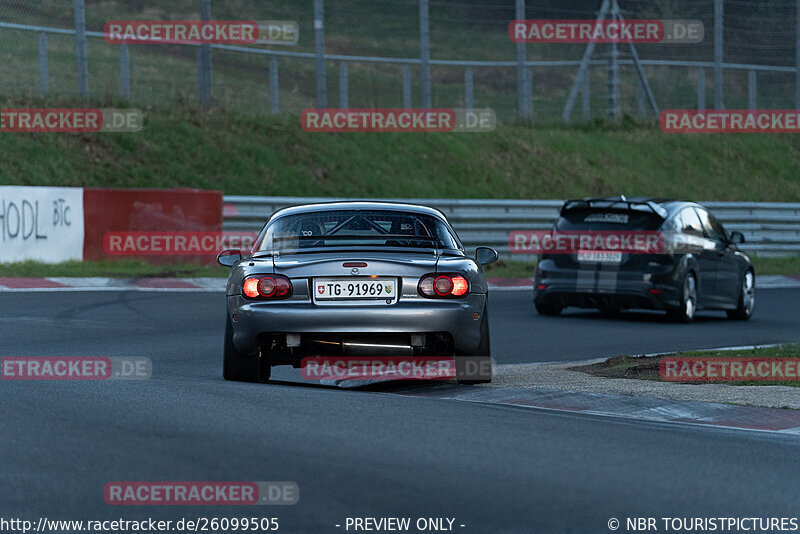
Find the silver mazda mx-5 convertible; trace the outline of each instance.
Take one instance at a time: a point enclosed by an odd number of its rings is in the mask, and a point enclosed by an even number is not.
[[[269,380],[272,365],[299,365],[303,358],[321,356],[360,356],[454,357],[457,380],[467,383],[491,381],[489,325],[487,312],[488,288],[481,266],[497,261],[497,252],[487,247],[478,247],[474,259],[466,255],[463,245],[443,214],[435,209],[411,204],[361,201],[313,204],[280,209],[269,218],[249,254],[230,249],[219,254],[218,262],[233,267],[227,283],[227,307],[223,375],[226,380],[261,381]],[[465,366],[465,362],[490,362],[486,365]]]

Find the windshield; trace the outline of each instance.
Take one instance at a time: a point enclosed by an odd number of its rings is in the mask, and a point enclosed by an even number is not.
[[[446,224],[436,217],[417,213],[388,210],[326,210],[283,216],[274,221],[268,228],[256,251],[299,251],[309,249],[324,249],[350,247],[391,247],[437,249],[460,249],[459,245]]]

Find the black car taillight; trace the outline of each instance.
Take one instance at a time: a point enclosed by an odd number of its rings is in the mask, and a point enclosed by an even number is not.
[[[248,298],[253,299],[272,299],[277,300],[289,298],[293,292],[293,287],[291,282],[287,276],[277,275],[260,275],[247,277],[243,282],[243,295]]]
[[[423,276],[418,283],[418,293],[422,296],[428,298],[464,298],[469,292],[469,283],[467,279],[461,275],[453,273],[431,273]]]

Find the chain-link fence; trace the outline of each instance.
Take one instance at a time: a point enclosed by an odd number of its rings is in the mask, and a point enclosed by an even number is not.
[[[537,122],[554,122],[562,117],[586,44],[529,44],[518,47],[508,36],[508,22],[521,17],[529,19],[595,19],[601,4],[598,0],[326,0],[159,0],[6,0],[0,7],[0,95],[7,99],[74,98],[84,89],[93,101],[112,102],[127,99],[137,106],[166,106],[203,101],[206,82],[212,103],[252,114],[293,113],[325,103],[328,107],[421,107],[429,104],[434,107],[490,107],[502,121],[525,113]],[[625,19],[691,19],[703,22],[705,38],[695,43],[647,43],[634,46],[660,109],[688,109],[721,105],[728,108],[793,108],[797,106],[798,12],[798,0],[617,0]],[[206,2],[213,20],[292,20],[299,26],[297,45],[210,45],[210,61],[204,63],[202,46],[178,44],[109,44],[101,35],[107,20],[198,20]],[[599,44],[592,55],[586,80],[579,80],[580,93],[572,119],[600,117],[609,113],[609,91],[614,90],[620,111],[634,116],[652,114],[629,47]],[[84,83],[76,56],[81,50],[76,9],[85,2],[87,75]],[[611,51],[618,51],[616,81],[609,83]],[[315,8],[323,10],[315,25]]]

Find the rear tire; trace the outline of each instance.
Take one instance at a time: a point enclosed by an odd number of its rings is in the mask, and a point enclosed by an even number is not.
[[[491,352],[488,312],[488,304],[484,306],[483,315],[480,327],[481,341],[479,345],[473,352],[456,356],[456,373],[457,377],[466,375],[471,372],[469,363],[464,359],[468,358],[473,363],[479,363],[481,370],[488,368],[488,375],[484,374],[479,379],[457,379],[458,384],[471,385],[485,383],[490,383],[492,379]]]
[[[670,319],[677,322],[688,323],[693,320],[697,307],[697,287],[695,273],[689,272],[684,277],[681,289],[681,307],[668,309],[667,314]]]
[[[238,352],[233,344],[232,339],[233,332],[230,317],[226,318],[226,329],[224,342],[223,369],[223,379],[233,381],[254,382],[265,381],[269,380],[271,372],[271,367],[263,363],[260,355],[253,356],[243,355]]]
[[[540,315],[549,316],[556,316],[560,314],[563,310],[563,306],[555,303],[546,304],[539,302],[534,304],[537,311]]]
[[[755,302],[755,277],[753,271],[747,270],[744,275],[736,309],[726,311],[728,317],[735,320],[747,320],[751,317],[754,310]]]

